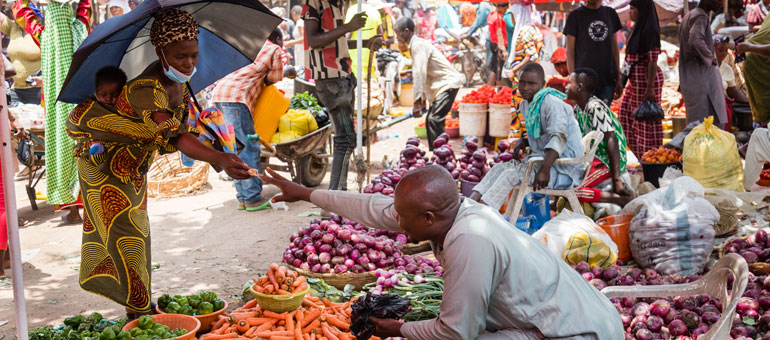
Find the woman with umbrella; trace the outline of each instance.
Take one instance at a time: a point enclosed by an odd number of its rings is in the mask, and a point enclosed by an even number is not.
[[[155,152],[167,153],[179,150],[192,158],[208,162],[223,169],[234,179],[250,178],[249,169],[235,154],[223,153],[206,147],[192,134],[193,130],[186,123],[190,95],[185,85],[196,71],[198,59],[198,25],[190,13],[172,7],[156,14],[150,32],[150,39],[158,58],[139,75],[125,85],[113,108],[90,100],[80,104],[71,114],[67,125],[69,134],[78,142],[76,150],[78,171],[85,208],[79,283],[84,290],[106,297],[126,307],[130,318],[151,312],[150,231],[146,208],[146,175]],[[103,149],[95,152],[88,152],[92,149]]]

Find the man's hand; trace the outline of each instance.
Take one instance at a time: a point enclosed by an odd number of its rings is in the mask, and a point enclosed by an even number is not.
[[[745,53],[749,51],[751,47],[751,45],[746,43],[740,43],[735,46],[736,55],[737,54],[741,54]]]
[[[348,29],[347,32],[352,32],[362,28],[365,26],[367,19],[367,13],[363,12],[354,15],[350,22],[346,24]]]
[[[533,190],[536,191],[543,189],[547,187],[550,181],[550,167],[541,166],[536,175],[533,184]]]
[[[231,177],[235,179],[248,179],[252,177],[249,173],[250,167],[245,164],[237,155],[229,153],[221,153],[214,163],[217,166],[222,169]]]
[[[412,111],[413,118],[420,118],[422,115],[422,109],[423,107],[422,100],[419,99],[415,101],[413,105],[413,113]]]
[[[401,327],[403,323],[393,319],[382,319],[370,316],[368,320],[375,325],[376,329],[374,333],[377,336],[382,338],[395,337],[403,337],[401,331]]]
[[[616,178],[612,180],[613,192],[614,192],[619,195],[624,196],[631,196],[632,193],[627,189],[621,179],[617,178]]]
[[[265,174],[259,175],[260,179],[267,183],[277,186],[281,190],[282,194],[277,196],[273,199],[273,202],[278,202],[282,201],[289,202],[294,202],[302,200],[306,201],[310,201],[310,195],[313,190],[293,182],[284,178],[270,168],[265,168]]]
[[[513,155],[515,159],[520,160],[523,158],[523,153],[524,149],[528,146],[528,142],[526,138],[524,137],[523,137],[518,140],[513,149]]]

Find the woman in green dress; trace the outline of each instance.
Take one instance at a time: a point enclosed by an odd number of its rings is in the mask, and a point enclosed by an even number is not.
[[[178,9],[169,9],[157,14],[150,33],[151,42],[155,47],[159,60],[153,63],[140,75],[125,85],[114,106],[89,99],[82,103],[71,113],[67,123],[68,134],[77,141],[76,151],[79,180],[85,207],[79,283],[84,290],[106,297],[126,307],[129,316],[151,313],[151,279],[150,232],[147,212],[146,175],[155,154],[181,151],[192,158],[208,162],[225,170],[232,178],[245,179],[250,177],[249,168],[234,154],[223,153],[206,147],[193,135],[194,130],[186,125],[190,96],[184,84],[194,75],[198,56],[198,25],[190,14]],[[91,155],[88,150],[96,143],[104,145],[104,152]]]

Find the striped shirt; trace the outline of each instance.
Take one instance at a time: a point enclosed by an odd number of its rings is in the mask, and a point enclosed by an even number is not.
[[[318,80],[323,79],[346,77],[351,71],[351,61],[348,49],[346,36],[342,35],[337,40],[330,44],[318,49],[310,48],[307,38],[304,40],[306,77]],[[302,13],[302,17],[305,21],[306,27],[310,20],[315,21],[319,23],[319,33],[329,32],[344,24],[345,16],[345,9],[341,5],[342,0],[336,0],[341,4],[333,4],[328,0],[303,0]]]
[[[254,62],[235,71],[219,81],[213,90],[211,102],[216,103],[240,103],[245,104],[253,113],[253,106],[263,87],[265,79],[274,83],[283,79],[283,53],[281,47],[267,40],[266,41]]]

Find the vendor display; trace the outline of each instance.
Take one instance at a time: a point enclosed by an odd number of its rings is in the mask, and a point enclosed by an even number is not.
[[[474,137],[468,137],[466,140],[465,147],[462,151],[462,156],[459,160],[461,172],[460,177],[465,180],[470,182],[477,183],[488,173],[491,168],[487,162],[488,154],[485,148],[478,149],[478,138]]]
[[[377,272],[378,276],[377,281],[364,287],[369,293],[377,295],[389,294],[393,294],[410,299],[410,311],[402,318],[406,321],[411,321],[428,320],[437,317],[440,313],[440,307],[442,299],[444,287],[444,281],[441,277],[431,274],[411,274],[396,270],[385,271],[383,270]]]
[[[225,306],[225,302],[217,297],[217,293],[210,291],[204,291],[199,293],[186,296],[178,295],[170,296],[169,294],[165,294],[158,298],[158,307],[163,313],[193,315],[191,316],[211,314],[215,311],[221,311]]]

